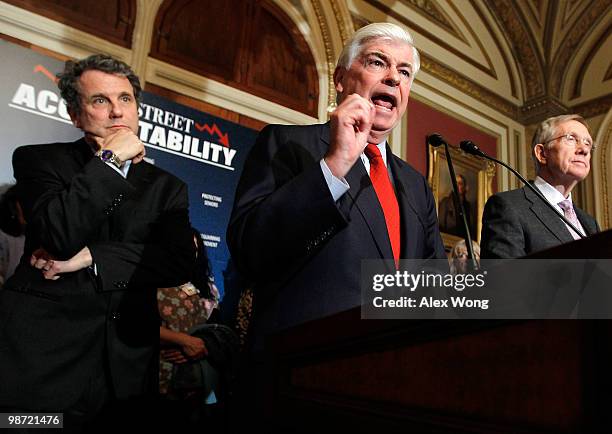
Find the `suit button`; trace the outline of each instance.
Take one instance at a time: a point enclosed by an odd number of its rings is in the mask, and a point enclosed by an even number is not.
[[[119,320],[120,318],[120,313],[118,312],[112,312],[110,318],[113,320]]]

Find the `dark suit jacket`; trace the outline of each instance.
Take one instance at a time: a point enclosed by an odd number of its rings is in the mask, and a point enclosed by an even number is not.
[[[525,188],[499,193],[490,197],[485,206],[483,217],[481,240],[481,258],[518,258],[542,250],[573,241],[571,233],[553,210],[548,207],[529,189]],[[596,220],[579,208],[574,207],[577,216],[588,236],[600,231]]]
[[[156,299],[156,288],[176,285],[189,280],[193,255],[193,244],[190,231],[186,185],[177,178],[145,162],[131,166],[126,180],[94,155],[83,139],[76,142],[20,147],[13,154],[13,165],[27,223],[26,246],[22,262],[0,294],[0,407],[48,410],[67,408],[79,398],[92,375],[106,358],[116,396],[122,398],[142,394],[157,386],[155,374],[159,339],[159,323]],[[45,280],[40,272],[29,265],[29,256],[40,246],[59,259],[68,259],[85,247],[89,246],[96,268],[65,274],[55,281]]]
[[[382,210],[369,177],[361,161],[357,161],[346,177],[351,189],[335,203],[330,193],[319,163],[329,147],[330,124],[306,126],[288,126],[270,125],[262,130],[248,158],[238,187],[227,236],[231,253],[239,269],[254,282],[254,310],[253,327],[256,335],[360,305],[360,272],[362,259],[393,259],[392,251]],[[395,185],[401,216],[402,258],[446,258],[438,227],[433,197],[424,177],[387,149],[387,157]]]

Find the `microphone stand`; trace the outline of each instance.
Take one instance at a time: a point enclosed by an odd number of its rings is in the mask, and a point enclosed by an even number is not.
[[[468,252],[468,258],[471,262],[473,271],[477,271],[479,267],[478,263],[475,258],[470,230],[468,225],[464,207],[458,189],[454,168],[449,150],[449,144],[438,134],[432,134],[427,137],[428,143],[435,147],[443,145],[444,147],[451,181],[453,189],[453,196],[455,207],[461,217],[462,222],[466,235],[465,241]]]
[[[462,141],[460,144],[460,148],[467,153],[490,160],[501,165],[509,170],[523,182],[525,186],[532,190],[543,202],[562,219],[564,223],[570,227],[574,231],[582,238],[586,238],[586,236],[579,230],[545,198],[543,194],[523,177],[519,172],[507,164],[487,154],[471,141]]]
[[[447,142],[444,145],[447,162],[452,185],[453,187],[453,198],[455,202],[455,208],[459,211],[466,234],[466,245],[468,252],[468,259],[471,260],[473,271],[478,271],[479,267],[474,255],[472,242],[469,225],[468,225],[464,207],[460,195],[459,195],[455,172]]]

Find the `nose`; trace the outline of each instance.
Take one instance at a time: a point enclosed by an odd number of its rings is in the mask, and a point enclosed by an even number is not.
[[[394,68],[392,67],[387,69],[387,73],[384,79],[384,83],[389,86],[393,87],[397,87],[400,83],[401,78],[399,72]]]
[[[122,116],[122,110],[119,103],[116,102],[111,104],[111,108],[110,115],[111,118],[121,118]]]
[[[591,149],[592,148],[583,141],[579,141],[576,145],[576,153],[579,154],[583,155],[587,155],[590,153]]]

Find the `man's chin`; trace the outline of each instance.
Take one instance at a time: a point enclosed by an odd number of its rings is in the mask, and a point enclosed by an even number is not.
[[[382,120],[377,117],[371,127],[372,131],[378,134],[386,134],[390,133],[397,124],[398,123],[396,119],[386,119]]]

